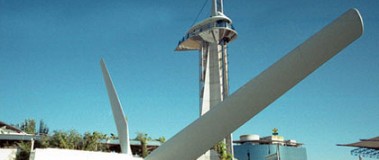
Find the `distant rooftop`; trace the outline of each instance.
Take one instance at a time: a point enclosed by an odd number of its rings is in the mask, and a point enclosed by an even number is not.
[[[26,134],[26,133],[19,129],[11,125],[5,123],[1,121],[0,122],[0,134]]]
[[[233,143],[242,144],[246,143],[259,144],[277,144],[285,146],[299,147],[300,146],[304,144],[296,142],[296,140],[284,140],[284,137],[279,135],[275,135],[263,137],[258,136],[260,135],[250,134],[246,134],[248,135],[242,135],[240,136],[240,140],[233,141]]]
[[[360,139],[360,141],[358,142],[347,144],[336,144],[338,145],[336,146],[358,147],[352,150],[351,149],[351,154],[355,156],[374,158],[375,158],[379,159],[379,136],[377,137],[376,137],[368,139]]]
[[[29,141],[33,138],[34,139],[39,139],[39,137],[31,134],[28,134],[17,128],[8,124],[4,123],[5,122],[0,121],[0,141]]]
[[[367,139],[361,139],[360,142],[357,142],[349,144],[337,144],[337,146],[343,146],[358,147],[363,148],[374,149],[379,150],[379,135],[378,137]]]
[[[111,145],[119,145],[119,140],[117,139],[112,139],[110,140],[101,140],[100,143]],[[147,140],[147,145],[150,146],[159,146],[162,144],[158,141],[152,140],[148,141]],[[141,146],[140,141],[132,139],[130,139],[130,145],[140,146],[140,144]]]

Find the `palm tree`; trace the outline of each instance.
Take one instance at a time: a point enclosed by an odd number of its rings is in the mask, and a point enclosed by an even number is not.
[[[51,147],[61,148],[66,149],[82,149],[82,137],[77,131],[73,130],[72,130],[68,132],[66,131],[54,131],[54,133],[50,139],[49,142]]]
[[[36,124],[34,119],[26,119],[21,125],[20,129],[25,132],[29,134],[35,134],[36,132]]]
[[[226,143],[225,145],[224,141],[222,141],[220,142],[214,146],[214,150],[217,152],[218,152],[220,160],[232,160],[232,158],[231,154],[226,151]]]
[[[49,129],[46,124],[45,124],[43,120],[40,120],[39,129],[38,134],[41,135],[47,135],[49,133]]]
[[[166,140],[164,136],[162,136],[157,139],[156,140],[160,142],[162,145]]]
[[[16,160],[28,160],[30,155],[31,143],[29,142],[25,142],[21,141],[20,143],[17,143],[17,145],[20,150],[17,154],[16,156]]]
[[[148,154],[147,142],[151,140],[151,138],[147,136],[149,135],[141,132],[139,132],[138,131],[137,136],[135,139],[139,141],[140,141],[141,145],[141,147],[142,155],[141,155],[143,158],[147,156]]]
[[[16,158],[16,160],[28,160],[29,158],[30,152],[32,148],[32,142],[26,142],[20,141],[22,142],[17,143],[17,147],[21,150],[17,153]],[[36,125],[35,120],[31,119],[26,119],[20,126],[19,124],[21,130],[29,134],[33,134],[33,136],[36,132]]]
[[[92,134],[88,132],[85,133],[83,139],[84,150],[95,151],[106,151],[109,149],[106,146],[98,142],[101,140],[107,139],[107,136],[104,134],[94,131]]]

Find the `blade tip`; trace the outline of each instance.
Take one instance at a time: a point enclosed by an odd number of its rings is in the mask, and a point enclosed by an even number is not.
[[[364,32],[364,24],[362,16],[360,12],[357,8],[352,8],[348,11],[350,12],[354,12],[352,13],[355,14],[359,20],[360,24],[360,34],[362,35]]]

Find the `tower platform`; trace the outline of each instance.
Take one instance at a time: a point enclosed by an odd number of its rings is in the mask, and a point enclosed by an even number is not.
[[[198,23],[191,27],[184,37],[179,41],[178,45],[175,50],[178,51],[197,50],[201,50],[203,42],[218,43],[222,40],[226,41],[228,43],[232,41],[237,38],[237,33],[233,27],[231,19],[221,13],[217,13],[219,15],[210,17]]]

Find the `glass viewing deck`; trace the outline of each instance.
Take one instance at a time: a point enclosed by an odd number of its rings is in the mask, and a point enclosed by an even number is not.
[[[211,43],[218,43],[222,40],[229,42],[237,38],[237,33],[234,28],[229,18],[223,15],[221,16],[214,16],[207,19],[193,26],[181,40],[180,40],[176,49],[178,51],[194,50],[198,50],[200,49],[203,42],[203,41]]]

